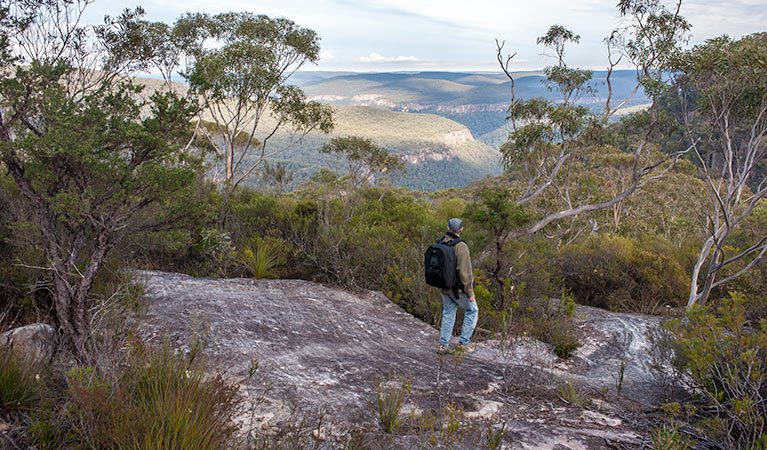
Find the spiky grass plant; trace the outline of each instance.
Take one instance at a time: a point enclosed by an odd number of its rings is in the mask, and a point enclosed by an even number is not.
[[[240,250],[237,251],[237,262],[251,273],[254,278],[274,278],[278,276],[281,269],[286,263],[284,252],[285,242],[280,239],[268,236],[264,237],[255,234],[253,237],[242,244]]]
[[[387,433],[392,433],[398,429],[400,424],[401,418],[400,416],[402,404],[410,391],[410,384],[406,382],[386,385],[379,381],[377,384],[377,402],[379,423],[383,431]]]
[[[21,355],[17,354],[10,346],[1,346],[0,351],[0,412],[9,412],[27,409],[34,404],[40,391],[38,386],[40,379],[38,367]]]

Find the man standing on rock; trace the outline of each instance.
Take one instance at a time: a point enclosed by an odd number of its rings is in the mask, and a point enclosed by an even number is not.
[[[459,346],[465,353],[472,353],[476,350],[470,340],[477,323],[478,310],[473,289],[473,270],[468,245],[463,241],[459,241],[454,247],[459,283],[454,289],[442,289],[443,310],[438,353],[444,353],[449,351],[450,340],[454,325],[456,312],[458,307],[464,309],[464,316],[461,334],[459,338]],[[448,230],[441,242],[448,245],[454,240],[459,238],[464,229],[463,222],[457,218],[453,218],[448,221]]]

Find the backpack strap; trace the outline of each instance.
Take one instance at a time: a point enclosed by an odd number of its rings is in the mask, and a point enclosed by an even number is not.
[[[453,247],[458,244],[458,243],[463,242],[461,238],[459,236],[449,232],[446,234],[437,241],[438,244],[444,244]],[[444,243],[444,241],[448,236],[452,238],[454,239],[448,243]]]
[[[459,237],[452,240],[452,241],[446,244],[447,245],[453,247],[459,243],[461,242],[465,242]]]

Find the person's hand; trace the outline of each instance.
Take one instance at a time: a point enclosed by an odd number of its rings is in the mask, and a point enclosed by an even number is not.
[[[473,295],[470,297],[469,297],[468,301],[473,302],[475,301],[475,296]]]

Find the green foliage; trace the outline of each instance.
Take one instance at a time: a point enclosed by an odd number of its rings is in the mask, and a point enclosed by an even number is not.
[[[727,283],[712,289],[712,298],[722,298],[728,296],[728,291],[736,291],[743,294],[746,302],[745,307],[747,319],[753,323],[757,323],[762,319],[767,318],[767,293],[765,281],[767,277],[767,265],[765,261],[755,260],[753,254],[720,268],[718,276],[722,278],[731,277],[742,271],[751,265],[749,269]],[[734,231],[728,239],[728,245],[723,248],[724,252],[728,257],[736,255],[751,247],[754,242],[758,242],[767,232],[767,202],[761,200],[745,220],[742,227]]]
[[[481,273],[475,273],[475,289],[476,300],[482,313],[479,321],[480,325],[500,334],[502,339],[512,342],[515,336],[530,336],[550,345],[554,353],[561,358],[568,358],[581,346],[579,333],[573,321],[576,306],[570,295],[564,295],[560,301],[544,300],[532,300],[525,292],[525,286],[523,282],[515,291],[508,279],[504,286],[508,296],[512,300],[502,309],[496,309],[493,305],[494,296],[488,289],[489,283]]]
[[[484,448],[491,450],[501,450],[507,428],[506,423],[497,428],[493,422],[488,422],[487,431],[485,435],[485,439]]]
[[[567,29],[560,25],[554,25],[549,28],[546,35],[536,38],[536,44],[542,44],[546,47],[553,48],[559,60],[560,64],[563,64],[563,59],[565,51],[565,45],[567,42],[578,43],[580,42],[580,36]]]
[[[464,415],[464,408],[454,402],[449,402],[442,408],[442,414],[445,421],[443,428],[443,442],[447,442],[450,443],[456,440],[461,429],[461,421]]]
[[[83,448],[139,448],[170,449],[185,448],[208,449],[234,448],[236,430],[230,423],[237,400],[236,386],[229,385],[220,376],[212,377],[206,374],[195,356],[184,357],[174,353],[167,344],[159,348],[151,348],[139,342],[130,346],[125,369],[108,377],[88,367],[75,368],[67,375],[73,411],[79,425],[74,429]]]
[[[40,368],[29,362],[25,357],[14,352],[10,346],[0,346],[0,411],[5,413],[28,409],[39,400],[40,388]]]
[[[539,339],[552,345],[553,350],[556,355],[561,358],[569,358],[581,345],[576,333],[574,327],[570,321],[565,319],[557,319],[553,320],[546,320],[539,322],[546,325],[535,333]]]
[[[767,193],[763,188],[766,173],[761,163],[767,149],[763,138],[767,130],[764,116],[767,111],[767,68],[764,64],[767,53],[767,39],[762,32],[736,40],[723,36],[710,40],[674,57],[675,87],[680,100],[688,142],[706,141],[708,145],[696,145],[696,153],[709,194],[705,207],[710,229],[707,238],[700,248],[693,275],[689,304],[706,301],[714,287],[721,282],[719,270],[744,258],[750,260],[763,243],[762,233],[736,253],[724,252],[726,247],[735,247],[731,240],[742,229],[753,208]],[[740,195],[746,187],[754,190],[747,195]],[[730,167],[726,161],[743,161]]]
[[[642,240],[612,235],[598,235],[583,244],[573,244],[563,249],[557,264],[558,274],[563,284],[580,303],[612,310],[633,311],[645,313],[658,313],[664,304],[680,304],[686,296],[686,274],[677,251],[658,237],[647,238]]]
[[[764,33],[758,33],[736,40],[724,35],[711,39],[687,52],[677,55],[674,61],[675,69],[679,71],[678,81],[683,88],[689,89],[706,101],[700,101],[697,112],[713,118],[723,110],[728,110],[731,115],[727,120],[733,123],[751,124],[760,122],[759,114],[764,108],[763,102],[767,94],[767,71],[763,65],[767,54],[767,40]],[[743,128],[737,132],[746,134],[751,133],[750,129]]]
[[[479,247],[489,247],[493,256],[481,264],[489,281],[487,288],[493,295],[491,306],[498,311],[504,311],[513,297],[512,284],[518,286],[529,281],[516,274],[527,272],[536,255],[519,255],[519,242],[509,239],[508,233],[525,225],[531,218],[528,210],[514,202],[511,190],[504,184],[486,180],[473,191],[473,202],[468,204],[462,215],[466,219],[468,226],[464,237]]]
[[[405,166],[404,162],[398,157],[389,153],[387,149],[375,144],[371,139],[354,136],[335,137],[320,147],[320,152],[328,154],[332,153],[344,156],[348,162],[348,174],[352,185],[356,186],[370,178],[376,179],[380,174],[403,170]]]
[[[557,66],[549,66],[544,69],[547,87],[550,91],[556,88],[563,96],[565,102],[576,98],[585,93],[594,93],[593,88],[587,84],[593,76],[593,72],[589,70],[575,69],[567,67],[564,60],[565,47],[568,42],[576,44],[580,42],[580,36],[559,25],[555,25],[550,27],[546,35],[537,38],[536,43],[541,44],[555,52],[558,62]],[[578,109],[566,108],[559,111],[571,114],[578,111]],[[550,116],[554,118],[560,114],[555,110]],[[581,112],[585,112],[586,108],[580,108]]]
[[[376,388],[376,395],[379,425],[385,433],[392,433],[398,430],[400,424],[401,416],[400,418],[402,404],[410,392],[410,383],[405,383],[385,384],[378,380]]]
[[[560,299],[559,310],[562,313],[567,317],[572,317],[575,315],[576,307],[576,303],[574,297],[566,288],[562,288]]]
[[[265,161],[264,165],[262,179],[263,187],[268,191],[272,191],[279,195],[283,193],[294,178],[295,171],[288,172],[287,167],[282,161],[272,165]]]
[[[742,294],[732,293],[730,297],[723,300],[717,311],[696,307],[688,311],[685,322],[677,319],[667,324],[677,341],[677,363],[689,378],[693,386],[716,411],[716,421],[710,423],[709,430],[729,430],[714,437],[723,441],[731,448],[752,448],[767,434],[767,412],[763,399],[763,393],[767,383],[767,319],[758,324],[747,322],[745,306],[746,301]]]
[[[524,312],[520,314],[521,318],[523,332],[531,335],[541,341],[550,344],[555,354],[562,358],[568,358],[581,346],[579,333],[572,320],[572,317],[564,314],[564,309],[559,306],[553,311],[551,311],[547,302],[546,306],[540,307],[529,306],[523,309]]]
[[[236,253],[236,258],[237,262],[249,271],[254,278],[277,278],[279,274],[286,262],[284,255],[285,241],[281,239],[267,236],[263,237],[256,234],[251,237],[248,241],[242,243],[239,247]]]
[[[625,52],[631,61],[647,69],[641,78],[642,86],[647,94],[653,96],[665,90],[664,71],[655,69],[668,69],[671,65],[671,59],[679,52],[681,44],[687,43],[687,33],[691,26],[677,11],[667,9],[662,3],[655,0],[620,0],[617,6],[621,16],[627,19],[633,19],[634,23],[629,28],[625,42]]]
[[[694,444],[691,440],[689,436],[681,434],[677,424],[672,423],[671,425],[664,425],[661,427],[651,428],[650,435],[652,442],[652,448],[655,450],[686,450],[692,448]]]

